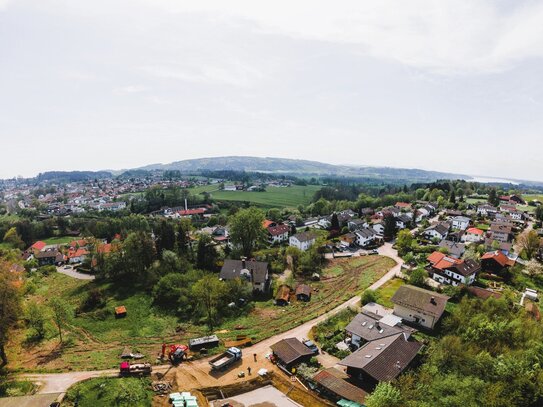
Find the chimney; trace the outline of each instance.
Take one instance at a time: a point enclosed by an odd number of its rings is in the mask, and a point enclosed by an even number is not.
[[[242,265],[242,269],[246,269],[246,260],[247,258],[243,256],[242,258],[241,256]]]
[[[435,302],[435,298],[433,295],[430,300],[431,304],[436,305],[437,305],[436,300]]]

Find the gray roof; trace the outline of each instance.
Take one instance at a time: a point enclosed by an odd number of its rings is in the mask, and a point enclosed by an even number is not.
[[[226,259],[220,273],[220,278],[224,280],[229,280],[241,277],[241,271],[245,269],[249,271],[249,274],[253,275],[253,282],[258,283],[265,283],[267,275],[268,267],[268,263],[252,260],[245,260],[245,267],[243,267],[243,260],[238,260]]]
[[[345,329],[349,333],[357,335],[366,341],[370,341],[379,339],[398,334],[404,332],[404,330],[397,326],[389,326],[383,323],[378,323],[382,316],[374,316],[367,313],[358,313]]]
[[[303,242],[314,240],[316,237],[317,236],[313,233],[309,232],[300,232],[302,233],[298,233],[290,237],[296,238],[298,241]]]
[[[306,356],[310,356],[314,353],[306,346],[296,338],[286,338],[274,344],[270,347],[275,355],[282,361],[286,364],[289,364],[295,362],[300,358]]]
[[[363,229],[359,229],[354,232],[355,234],[360,235],[363,237],[368,238],[372,237],[376,235],[376,233],[373,229],[369,228],[361,228]]]
[[[339,362],[340,365],[346,366],[362,370],[375,379],[379,381],[389,381],[397,377],[409,364],[415,357],[422,346],[422,344],[414,340],[408,340],[404,334],[400,333],[395,335],[369,342],[356,351]]]
[[[392,303],[439,318],[440,318],[444,311],[449,297],[432,291],[409,285],[400,286],[391,299]]]
[[[460,258],[463,254],[465,251],[465,244],[461,243],[454,242],[447,240],[443,240],[439,243],[439,247],[447,248],[449,255],[456,258]]]

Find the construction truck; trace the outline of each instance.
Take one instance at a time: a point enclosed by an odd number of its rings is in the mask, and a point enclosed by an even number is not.
[[[123,361],[120,365],[120,376],[139,376],[150,375],[152,371],[152,367],[150,363],[138,363],[132,364],[128,361]]]
[[[234,347],[230,347],[227,351],[213,359],[209,362],[212,370],[223,370],[234,363],[242,358],[242,353],[241,349]]]

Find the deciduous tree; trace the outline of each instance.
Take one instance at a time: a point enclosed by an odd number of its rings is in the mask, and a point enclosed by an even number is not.
[[[264,215],[262,211],[256,208],[252,207],[246,209],[242,209],[232,216],[230,220],[230,230],[231,240],[234,246],[238,247],[244,256],[250,257],[253,251],[256,247],[258,243],[264,236],[264,231],[262,223],[264,219]]]

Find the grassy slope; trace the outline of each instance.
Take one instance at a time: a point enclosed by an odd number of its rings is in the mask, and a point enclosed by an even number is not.
[[[107,293],[107,306],[101,310],[76,317],[71,321],[66,333],[67,345],[59,347],[57,334],[53,325],[49,326],[47,339],[38,344],[25,343],[28,330],[20,329],[15,336],[15,343],[9,345],[10,368],[24,370],[41,370],[48,371],[104,369],[117,367],[119,361],[118,356],[126,345],[134,351],[140,351],[148,356],[147,360],[152,362],[155,355],[159,352],[161,343],[187,343],[188,339],[202,335],[206,332],[206,327],[193,325],[152,307],[150,295],[123,290],[118,293],[111,292],[106,284],[101,287]],[[341,267],[342,272],[337,276],[309,283],[319,291],[314,293],[310,303],[293,302],[288,307],[275,307],[272,300],[256,302],[254,310],[247,315],[226,321],[215,330],[221,339],[230,340],[239,335],[248,335],[258,341],[292,328],[316,317],[358,294],[383,275],[394,265],[393,259],[377,256],[337,260],[330,264],[330,268]],[[95,283],[73,279],[61,274],[55,273],[36,282],[37,291],[30,297],[45,304],[49,298],[60,297],[69,302],[75,310],[88,291]],[[126,305],[128,313],[125,319],[114,319],[113,308],[118,305]],[[175,328],[182,328],[178,333]]]

